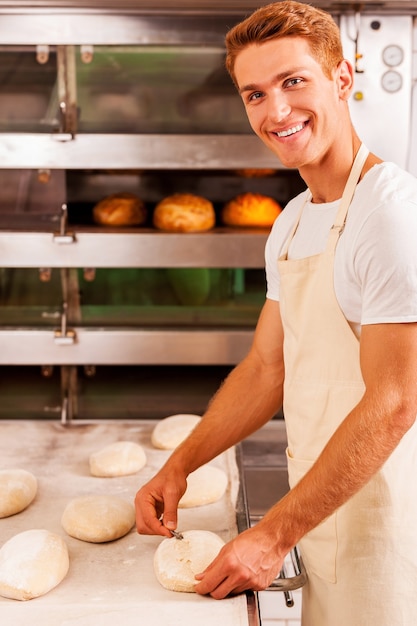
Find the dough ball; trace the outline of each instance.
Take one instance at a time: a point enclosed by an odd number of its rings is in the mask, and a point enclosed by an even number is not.
[[[216,217],[214,207],[211,201],[203,197],[197,195],[186,193],[176,193],[161,200],[155,207],[153,217],[153,223],[155,227],[161,230],[175,232],[196,232],[209,230],[215,226]]]
[[[146,463],[146,457],[144,449],[138,444],[128,441],[119,441],[105,447],[91,455],[89,459],[90,471],[93,476],[102,477],[113,477],[134,474],[144,467]]]
[[[209,465],[204,465],[188,475],[187,482],[187,488],[178,505],[179,508],[188,508],[200,506],[216,502],[224,495],[228,484],[228,479],[226,473],[219,468]]]
[[[134,194],[127,192],[121,192],[106,197],[99,201],[93,208],[93,218],[96,223],[102,225],[116,226],[133,225],[141,225],[146,221],[147,215],[147,211],[144,202]]]
[[[155,574],[160,584],[167,589],[174,591],[189,592],[194,592],[194,585],[199,581],[195,581],[195,575],[205,570],[218,554],[225,542],[217,535],[209,531],[199,530],[190,530],[182,533],[184,538],[180,540],[173,538],[163,540],[159,545],[154,556],[154,568]]]
[[[256,193],[248,192],[240,194],[225,204],[221,212],[221,219],[224,224],[230,226],[265,227],[270,227],[281,212],[283,207],[275,200],[271,197]]]
[[[192,414],[176,414],[160,420],[154,428],[152,434],[151,439],[152,443],[155,447],[160,449],[171,450],[177,447],[181,442],[185,440],[201,419],[200,416]]]
[[[45,594],[58,585],[65,577],[69,568],[69,558],[67,546],[60,536],[46,530],[36,529],[22,532],[9,539],[2,547],[0,551],[0,595],[9,598],[19,600],[29,600]]]
[[[37,480],[34,475],[27,471],[22,469],[6,469],[0,471],[0,518],[8,517],[22,511],[32,502],[36,495],[37,491]]]
[[[116,496],[100,495],[78,497],[69,502],[64,511],[61,521],[64,530],[71,536],[80,540],[93,543],[101,543],[116,540],[127,534],[132,528],[135,522],[135,511],[132,504]]]

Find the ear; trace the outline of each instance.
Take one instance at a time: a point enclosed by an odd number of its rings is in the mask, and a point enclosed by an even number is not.
[[[338,87],[339,93],[340,98],[347,101],[352,91],[354,83],[354,72],[353,67],[349,61],[344,58],[339,64],[336,71],[336,82]]]

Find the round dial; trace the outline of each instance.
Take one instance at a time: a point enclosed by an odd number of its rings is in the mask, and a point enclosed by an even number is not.
[[[401,74],[394,70],[389,70],[384,73],[381,79],[381,83],[384,90],[391,93],[397,92],[401,89],[403,80]]]
[[[393,44],[385,47],[382,53],[382,57],[385,64],[391,67],[397,66],[401,64],[404,58],[404,52],[400,45]]]

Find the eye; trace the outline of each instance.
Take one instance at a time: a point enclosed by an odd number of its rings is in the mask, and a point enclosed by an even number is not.
[[[304,79],[300,78],[289,78],[291,79],[287,79],[284,84],[285,87],[293,87],[298,85],[302,83]]]
[[[247,98],[248,103],[249,102],[253,102],[260,99],[263,95],[263,93],[261,92],[253,92],[252,94],[251,92]]]

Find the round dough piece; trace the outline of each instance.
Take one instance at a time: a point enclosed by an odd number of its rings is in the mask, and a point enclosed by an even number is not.
[[[133,504],[116,496],[103,495],[79,496],[68,503],[61,518],[61,524],[68,535],[80,540],[93,543],[99,543],[111,541],[121,538],[131,530],[135,522],[135,512]]]
[[[116,226],[133,225],[140,225],[145,223],[147,216],[147,211],[144,202],[133,193],[125,192],[121,192],[106,197],[99,201],[93,208],[93,218],[96,223],[102,225]]]
[[[0,595],[9,598],[19,600],[29,600],[45,594],[58,585],[65,577],[69,568],[69,556],[66,544],[60,536],[47,530],[39,529],[33,529],[19,533],[7,541],[0,550]]]
[[[144,467],[146,463],[146,455],[144,449],[139,444],[129,441],[119,441],[104,447],[91,455],[89,459],[90,472],[93,476],[100,477],[113,477],[134,474]]]
[[[191,530],[183,532],[183,539],[181,540],[175,538],[165,539],[159,544],[154,556],[154,568],[155,574],[160,584],[167,589],[174,591],[187,592],[194,592],[194,586],[197,582],[195,575],[202,572],[217,556],[224,544],[223,540],[213,532],[201,530]]]
[[[151,441],[155,448],[168,450],[172,450],[185,440],[201,419],[200,416],[193,414],[175,414],[159,421],[153,430],[151,437]]]
[[[226,473],[219,468],[209,465],[204,465],[187,476],[187,487],[186,491],[180,500],[178,506],[180,508],[188,508],[200,506],[216,502],[224,495],[228,484],[228,479]]]
[[[265,227],[270,227],[281,212],[282,208],[278,202],[271,197],[256,193],[248,192],[240,194],[225,204],[221,212],[221,219],[224,224],[230,226]]]
[[[153,223],[156,228],[167,231],[176,232],[192,232],[205,231],[214,227],[216,219],[214,207],[211,201],[203,197],[197,195],[186,193],[177,193],[163,199],[156,205],[153,215]]]
[[[0,471],[0,518],[11,516],[24,510],[32,502],[36,495],[37,491],[37,480],[33,474],[23,469],[5,469]]]

